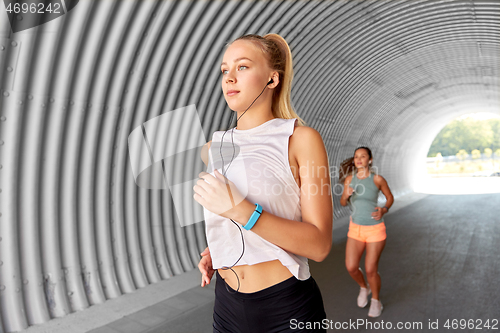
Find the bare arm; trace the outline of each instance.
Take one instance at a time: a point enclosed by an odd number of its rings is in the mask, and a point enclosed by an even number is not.
[[[354,191],[354,189],[349,186],[352,179],[352,175],[348,175],[350,176],[347,176],[344,182],[344,186],[343,193],[340,200],[340,204],[343,206],[346,206],[349,198],[353,193]]]
[[[266,240],[290,252],[319,262],[325,259],[331,249],[332,237],[333,205],[327,154],[320,134],[314,129],[307,127],[297,127],[294,134],[293,149],[297,154],[295,155],[300,171],[302,221],[297,221],[285,219],[264,211],[256,224],[251,230]],[[245,199],[240,205],[236,206],[237,210],[234,216],[234,220],[245,225],[255,208],[254,204]]]
[[[211,141],[209,141],[202,147],[201,154],[201,158],[206,166],[208,166],[208,152],[211,145]]]
[[[384,214],[388,212],[388,208],[389,208],[393,205],[394,199],[392,193],[388,185],[386,180],[381,176],[377,174],[374,178],[374,182],[376,186],[380,189],[386,198],[386,202],[385,207],[387,208],[380,207],[376,207],[376,212],[372,213],[373,218],[376,220],[380,220]]]
[[[382,192],[386,198],[386,202],[385,207],[389,208],[393,205],[394,199],[394,198],[386,180],[381,176],[380,175],[376,175],[374,181],[375,179],[375,183],[377,186]]]
[[[202,275],[201,288],[209,284],[213,275],[215,272],[212,265],[212,261],[210,253],[208,246],[200,255],[203,256],[198,265],[198,267]],[[202,147],[201,154],[201,158],[205,165],[208,166],[208,152],[211,144],[211,140]]]

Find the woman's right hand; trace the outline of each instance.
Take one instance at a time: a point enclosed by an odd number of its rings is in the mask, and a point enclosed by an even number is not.
[[[354,188],[350,186],[348,186],[347,189],[347,197],[353,196],[352,195],[354,192]]]
[[[201,254],[202,258],[199,262],[198,267],[202,275],[202,278],[201,287],[203,287],[209,284],[210,284],[211,279],[215,271],[212,266],[212,261],[210,253],[208,246]]]
[[[347,176],[344,182],[344,187],[343,192],[341,196],[340,203],[342,206],[346,206],[347,204],[348,199],[351,197],[354,192],[354,188],[350,186],[351,181],[352,177],[350,174],[349,176]]]

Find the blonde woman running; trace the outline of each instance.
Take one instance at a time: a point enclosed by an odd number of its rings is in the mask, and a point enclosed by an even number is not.
[[[237,126],[227,131],[216,131],[202,153],[202,158],[212,172],[202,172],[194,190],[194,197],[204,208],[208,246],[198,266],[202,274],[202,286],[209,284],[215,272],[216,278],[213,332],[327,332],[322,323],[326,316],[320,291],[309,271],[308,258],[321,262],[329,253],[332,241],[333,206],[327,154],[321,137],[317,131],[304,125],[291,106],[292,59],[289,46],[280,35],[270,34],[265,36],[249,35],[238,38],[226,48],[221,65],[223,94],[229,107],[237,116]],[[313,166],[324,173],[311,170]]]

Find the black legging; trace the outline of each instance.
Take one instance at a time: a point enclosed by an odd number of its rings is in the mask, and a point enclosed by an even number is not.
[[[313,277],[303,281],[297,279],[293,276],[286,280],[263,290],[252,293],[246,293],[236,292],[227,285],[217,271],[217,277],[215,289],[215,299],[213,319],[213,333],[249,333],[296,332],[326,332],[326,329],[322,328],[322,322],[326,317],[321,293]],[[306,329],[306,327],[316,327],[313,329]]]

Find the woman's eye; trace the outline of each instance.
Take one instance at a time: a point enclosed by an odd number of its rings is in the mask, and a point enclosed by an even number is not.
[[[224,75],[227,74],[228,70],[224,70],[226,69],[222,70],[222,74]]]
[[[241,66],[239,66],[240,71],[241,69],[245,69],[248,67],[243,65]]]

